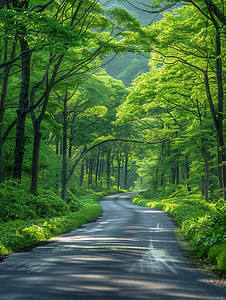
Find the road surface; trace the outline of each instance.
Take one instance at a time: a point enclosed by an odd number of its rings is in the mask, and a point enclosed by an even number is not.
[[[55,242],[35,248],[28,252],[14,254],[0,263],[0,300],[71,300],[75,299],[92,300],[106,300],[117,299],[122,300],[145,299],[153,300],[178,299],[182,300],[197,299],[226,299],[225,288],[210,283],[206,275],[199,273],[182,253],[174,233],[175,226],[167,214],[157,210],[136,206],[128,201],[133,193],[127,193],[105,197],[101,202],[104,215],[95,222],[87,224],[77,230],[58,236]]]

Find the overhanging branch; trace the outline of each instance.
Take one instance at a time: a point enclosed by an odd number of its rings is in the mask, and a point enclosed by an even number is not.
[[[116,138],[114,138],[112,139],[102,141],[97,144],[94,145],[89,148],[84,150],[79,156],[74,163],[71,169],[67,178],[67,182],[69,182],[70,179],[73,174],[74,171],[77,165],[84,156],[89,152],[95,148],[100,146],[106,143],[111,142],[121,142],[132,143],[145,144],[149,144],[153,145],[154,144],[158,144],[163,142],[167,140],[163,140],[154,142],[147,142],[135,140],[131,140]]]

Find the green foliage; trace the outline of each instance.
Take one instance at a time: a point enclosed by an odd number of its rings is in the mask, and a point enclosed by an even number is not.
[[[0,184],[0,218],[1,222],[6,222],[16,220],[21,220],[34,219],[46,217],[51,217],[64,215],[69,212],[69,208],[65,202],[60,197],[56,195],[50,190],[45,190],[37,196],[30,194],[18,183],[10,180]]]
[[[74,193],[72,193],[69,189],[67,192],[67,196],[66,203],[68,204],[69,208],[70,211],[73,212],[79,211],[80,209],[84,207],[84,203],[78,200],[78,196],[77,198]]]
[[[9,217],[7,222],[0,224],[0,255],[3,255],[46,240],[54,236],[69,230],[75,229],[85,223],[89,222],[98,217],[101,213],[101,206],[96,201],[102,198],[105,195],[102,193],[89,196],[79,200],[69,192],[69,196],[67,200],[68,204],[64,203],[64,208],[67,207],[66,211],[62,209],[62,203],[57,200],[57,196],[55,194],[56,200],[56,204],[52,202],[53,193],[49,192],[47,193],[43,193],[43,198],[46,201],[40,201],[41,197],[38,200],[38,205],[36,205],[35,210],[40,210],[40,216],[36,214],[34,219],[32,221],[27,215],[27,218],[13,220],[9,221]],[[5,185],[8,187],[3,187],[4,193],[8,193],[11,195],[10,190],[13,189],[19,188],[17,184],[13,182],[9,182]],[[22,212],[25,211],[26,204],[24,202],[21,206]],[[55,212],[55,216],[51,216],[51,217],[44,215],[45,213],[52,214]],[[44,202],[48,202],[48,198],[50,195],[50,200],[48,204],[44,206]],[[14,206],[12,203],[8,203],[8,205],[13,207],[14,210]],[[54,209],[50,209],[50,205],[54,205]],[[33,202],[32,206],[35,206],[34,201]],[[26,194],[22,194],[23,198]],[[22,191],[21,187],[20,191]]]
[[[225,271],[226,271],[226,244],[217,244],[219,245],[214,245],[211,247],[210,248],[208,252],[208,260],[213,263],[217,265],[218,265],[219,269]]]
[[[80,188],[75,188],[73,191],[76,195],[69,190],[67,194],[67,201],[65,202],[50,190],[44,190],[36,197],[26,191],[23,186],[14,181],[7,181],[1,184],[0,195],[1,215],[0,232],[0,256],[46,240],[61,233],[75,229],[83,224],[91,221],[98,217],[102,212],[101,206],[96,202],[110,193],[116,193],[116,190],[103,191],[96,193]]]
[[[226,271],[226,245],[224,244],[222,248],[221,252],[217,258],[217,264],[220,270],[222,270]]]
[[[154,195],[150,196],[150,192],[148,191],[134,196],[132,200],[133,203],[141,206],[145,206],[166,211],[174,218],[185,237],[191,244],[199,257],[204,258],[208,257],[210,261],[218,265],[219,269],[226,270],[225,265],[226,234],[226,205],[220,201],[213,203],[209,203],[202,199],[202,197],[196,195],[176,196],[160,199],[162,198],[154,198]]]
[[[51,237],[70,230],[75,229],[83,224],[91,221],[97,217],[101,214],[101,207],[96,202],[94,203],[88,204],[82,209],[78,212],[71,213],[61,217],[43,219],[39,219],[31,222],[27,221],[17,221],[5,223],[0,225],[0,234],[1,238],[0,247],[0,255],[6,254],[13,251],[47,240]]]
[[[203,53],[210,54],[211,65],[215,66],[215,48],[212,43],[215,38],[215,31],[211,22],[206,25],[206,19],[193,5],[187,5],[170,12],[165,12],[162,20],[150,26],[146,26],[139,34],[131,32],[130,41],[140,47],[151,56],[149,63],[150,71],[140,76],[134,80],[130,93],[118,110],[116,124],[126,124],[131,123],[140,133],[144,141],[153,142],[163,140],[162,144],[150,146],[149,150],[143,151],[142,155],[137,162],[139,173],[144,179],[143,189],[148,184],[156,191],[162,191],[168,187],[178,189],[183,185],[190,191],[200,190],[207,200],[217,198],[217,175],[218,161],[217,144],[213,114],[208,106],[206,86],[203,77],[204,70],[208,70],[207,74],[209,78],[210,91],[213,101],[213,105],[217,112],[217,81],[213,80],[216,73],[213,69],[208,68],[210,62]],[[223,69],[225,69],[225,40],[222,36],[222,55]],[[142,185],[138,182],[137,187],[142,189]]]

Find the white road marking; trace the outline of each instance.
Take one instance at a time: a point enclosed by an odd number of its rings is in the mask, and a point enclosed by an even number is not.
[[[131,271],[138,270],[141,272],[147,271],[148,270],[154,272],[164,272],[169,271],[172,273],[176,274],[178,273],[175,268],[175,263],[179,261],[175,259],[175,258],[169,255],[166,250],[155,247],[152,241],[152,239],[150,236],[150,240],[149,249],[141,258],[131,269]],[[158,223],[157,222],[156,228],[165,230],[161,227],[164,227]]]

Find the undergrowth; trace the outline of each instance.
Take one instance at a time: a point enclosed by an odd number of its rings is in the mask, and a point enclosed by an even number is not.
[[[184,236],[192,246],[198,257],[203,259],[207,259],[218,267],[219,270],[226,271],[226,204],[221,200],[214,202],[206,202],[201,196],[193,195],[180,196],[175,194],[164,199],[156,199],[150,191],[145,191],[134,196],[131,201],[135,204],[165,211],[171,215],[177,223]]]
[[[78,188],[68,192],[66,202],[61,199],[59,195],[50,190],[42,190],[37,197],[27,192],[23,186],[14,181],[7,181],[0,184],[0,255],[4,255],[46,240],[52,237],[69,230],[75,229],[83,224],[91,221],[98,217],[101,213],[101,206],[96,202],[106,195],[110,193],[110,191],[95,193],[92,191],[85,191]]]

